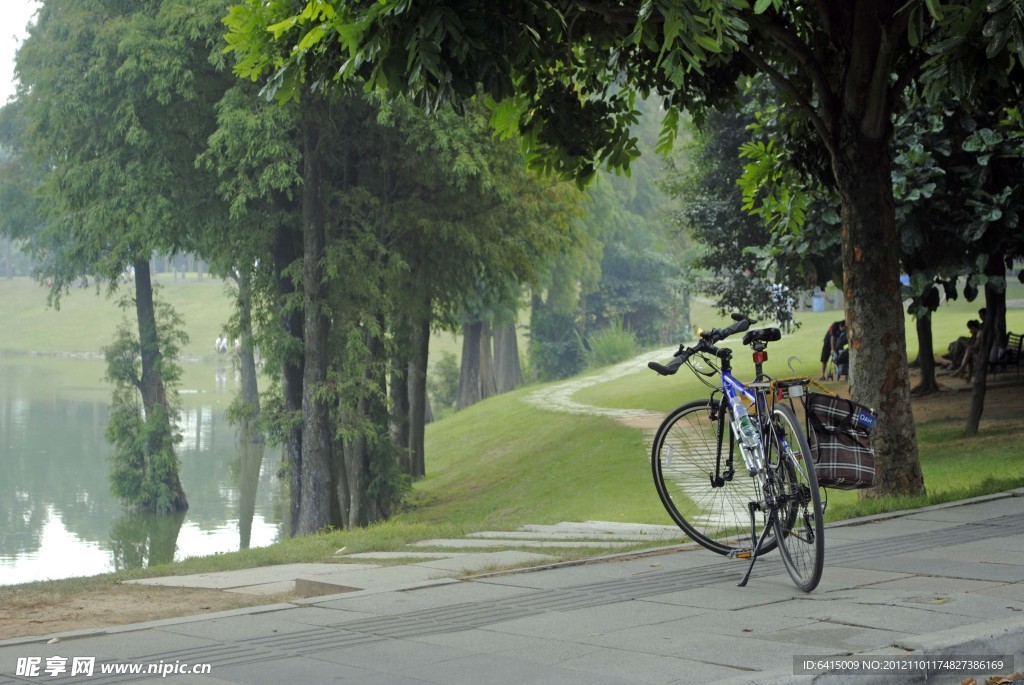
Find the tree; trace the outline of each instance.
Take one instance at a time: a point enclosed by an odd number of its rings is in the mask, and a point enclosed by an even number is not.
[[[20,245],[30,248],[42,226],[42,211],[37,191],[42,184],[46,174],[45,166],[25,151],[25,130],[27,123],[22,102],[15,100],[5,105],[0,111],[0,235],[4,236],[4,274],[9,280],[16,274],[14,249]],[[18,270],[25,275],[30,271],[24,267]]]
[[[200,249],[219,272],[238,275],[239,325],[244,360],[243,377],[254,348],[258,345],[262,351],[266,373],[273,383],[262,405],[269,403],[270,411],[260,413],[260,426],[283,450],[288,470],[290,499],[289,530],[298,531],[302,444],[301,420],[303,364],[303,310],[300,273],[296,265],[301,254],[300,188],[302,183],[302,152],[297,107],[278,107],[261,99],[252,84],[238,83],[225,93],[216,106],[217,125],[197,163],[217,175],[217,192],[229,208],[224,229],[204,235]],[[238,408],[243,417],[251,417],[258,408],[251,395],[241,397]],[[252,319],[252,337],[247,336],[244,318]],[[243,384],[255,387],[255,374]],[[246,317],[245,299],[249,301],[250,317]],[[243,283],[248,283],[250,297],[246,298]]]
[[[132,382],[141,399],[133,435],[164,436],[151,442],[168,467],[161,470],[172,498],[149,498],[145,506],[164,510],[188,507],[179,482],[170,425],[174,417],[165,375],[168,350],[161,343],[171,333],[160,330],[150,275],[150,258],[155,250],[172,253],[188,248],[191,230],[217,202],[206,191],[208,180],[194,170],[193,161],[213,123],[212,103],[224,89],[224,80],[216,75],[197,27],[208,25],[222,8],[219,2],[195,3],[151,0],[124,5],[96,0],[45,0],[18,56],[21,91],[29,126],[29,149],[50,168],[43,194],[49,222],[35,249],[47,258],[41,274],[51,280],[54,302],[81,276],[89,273],[115,290],[127,273],[134,281],[140,369]],[[120,415],[119,426],[128,431],[126,415]]]
[[[293,319],[296,305],[288,300],[298,287],[285,270],[295,259],[293,252],[298,190],[301,184],[301,154],[294,108],[280,108],[261,101],[251,84],[239,83],[228,90],[217,104],[217,128],[208,138],[207,147],[196,163],[217,175],[217,190],[227,209],[219,230],[201,234],[198,250],[211,262],[211,269],[235,282],[236,318],[232,326],[240,344],[239,356],[241,389],[230,413],[240,422],[243,434],[259,435],[259,402],[254,351],[258,345],[272,363],[271,377],[279,379],[283,388],[290,388],[299,372],[292,368],[298,363],[287,341],[295,339],[287,332],[293,328],[301,338],[301,327]],[[297,395],[284,390],[282,395],[298,408]],[[286,448],[286,452],[298,454],[298,448]]]

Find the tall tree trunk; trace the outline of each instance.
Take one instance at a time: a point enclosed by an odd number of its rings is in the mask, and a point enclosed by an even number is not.
[[[364,385],[349,421],[348,431],[354,436],[344,442],[345,469],[348,486],[348,507],[345,525],[350,528],[364,526],[383,519],[391,512],[386,488],[370,491],[370,483],[388,470],[384,464],[374,464],[374,460],[393,459],[394,453],[387,443],[387,437],[389,433],[387,407],[382,400],[386,395],[386,381],[384,365],[380,363],[385,353],[383,339],[368,330],[365,334],[367,355],[362,372]]]
[[[919,346],[919,354],[918,358],[920,374],[919,384],[911,391],[912,395],[923,395],[938,392],[939,388],[936,380],[935,371],[934,340],[933,342],[931,312],[930,311],[926,316],[916,318],[916,329]]]
[[[482,399],[481,390],[480,363],[481,342],[483,323],[478,321],[463,325],[463,340],[458,397],[456,404],[456,409],[461,410],[478,402]]]
[[[479,375],[480,379],[481,399],[489,398],[497,394],[497,386],[494,372],[493,353],[493,337],[491,324],[485,320],[481,325],[480,340],[480,370]]]
[[[409,475],[415,478],[425,476],[425,426],[429,409],[427,405],[427,369],[429,354],[430,322],[429,314],[425,314],[412,323],[412,344],[413,352],[409,367],[409,446],[410,464]],[[425,296],[426,304],[425,313],[430,311],[430,294]]]
[[[987,283],[985,287],[987,313],[980,336],[977,347],[969,353],[974,355],[974,374],[970,409],[967,420],[965,430],[968,435],[977,434],[984,408],[984,403],[987,390],[988,361],[994,345],[996,334],[996,326],[992,316],[988,314],[994,301],[990,294],[990,288]]]
[[[149,414],[156,405],[167,406],[163,380],[159,373],[161,354],[158,337],[153,289],[148,261],[136,260],[133,264],[135,288],[136,293],[135,302],[140,345],[141,367],[140,390],[145,410]]]
[[[391,358],[389,393],[391,405],[391,439],[400,451],[400,462],[403,473],[412,475],[412,460],[409,448],[411,419],[410,414],[410,386],[409,382],[412,356],[412,328],[409,316],[404,310],[394,315],[393,338],[397,340],[397,347]]]
[[[330,322],[323,309],[328,297],[322,262],[326,244],[325,210],[322,188],[321,130],[324,102],[319,96],[311,95],[302,102],[303,118],[303,279],[304,303],[304,368],[302,402],[303,417],[301,495],[297,535],[313,534],[330,526],[331,494],[331,458],[330,421],[327,401],[324,395],[328,373],[328,342]]]
[[[286,341],[282,361],[281,384],[284,410],[288,416],[302,416],[302,382],[304,374],[303,351],[304,344],[303,313],[289,301],[295,297],[297,288],[293,280],[285,275],[289,267],[299,258],[301,250],[301,233],[286,223],[279,223],[275,230],[273,249],[274,272],[278,307],[281,314],[280,322]],[[284,440],[283,458],[288,466],[289,482],[289,534],[293,535],[298,528],[301,497],[302,451],[302,426],[300,422],[291,421]]]
[[[513,390],[524,382],[520,361],[515,321],[497,325],[494,330],[494,364],[497,393],[504,393]]]
[[[839,137],[843,140],[838,157],[833,159],[835,175],[842,202],[842,238],[847,322],[851,349],[851,398],[873,408],[880,418],[872,437],[876,455],[877,479],[871,495],[920,494],[924,489],[910,399],[905,327],[900,286],[899,236],[896,228],[888,143],[886,139],[872,140],[862,134],[858,122],[847,125]]]
[[[1005,289],[1005,272],[1003,254],[990,255],[986,270],[987,280],[984,287],[986,311],[978,346],[975,350],[974,371],[971,406],[966,425],[966,434],[973,435],[978,432],[983,411],[987,387],[988,368],[993,349],[1005,342],[1005,308],[1006,304]]]
[[[410,439],[410,393],[409,374],[411,367],[411,363],[405,355],[400,355],[392,360],[390,379],[388,387],[391,404],[390,419],[390,432],[392,441],[400,451],[400,463],[403,473],[412,475],[412,461],[409,449]]]
[[[136,313],[140,344],[141,368],[140,390],[146,415],[145,420],[148,424],[153,421],[159,421],[163,424],[154,428],[168,433],[172,432],[170,409],[161,372],[161,361],[162,355],[158,335],[152,283],[148,259],[137,259],[133,263],[136,298]],[[166,476],[166,484],[171,494],[170,508],[175,511],[183,511],[188,509],[188,501],[180,481],[177,465]]]
[[[252,274],[248,268],[243,268],[238,275],[238,303],[240,330],[238,357],[241,386],[240,390],[242,403],[246,406],[246,415],[241,427],[242,440],[254,442],[262,441],[263,437],[258,427],[260,408],[257,373],[254,349],[252,325]]]

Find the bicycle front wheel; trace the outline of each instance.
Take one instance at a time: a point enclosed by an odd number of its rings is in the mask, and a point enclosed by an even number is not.
[[[822,574],[824,558],[824,526],[820,493],[810,449],[804,432],[791,408],[785,405],[777,405],[774,409],[769,462],[774,478],[778,511],[775,527],[784,564],[794,583],[805,592],[811,592],[818,584]]]
[[[652,449],[652,471],[659,497],[673,521],[695,541],[710,550],[723,555],[741,551],[751,551],[768,522],[768,514],[760,484],[761,478],[750,477],[738,449],[733,447],[728,414],[722,417],[723,406],[719,401],[703,400],[682,405],[668,415],[656,434]],[[774,532],[770,532],[762,544],[759,554],[769,551],[776,546]]]

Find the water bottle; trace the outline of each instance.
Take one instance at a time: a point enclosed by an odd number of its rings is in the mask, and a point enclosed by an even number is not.
[[[732,402],[733,420],[733,427],[739,442],[742,456],[751,475],[757,475],[761,471],[759,450],[760,440],[757,428],[742,401],[738,397]]]

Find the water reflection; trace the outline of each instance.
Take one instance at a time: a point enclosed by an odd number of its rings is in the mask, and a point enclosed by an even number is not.
[[[180,419],[183,438],[178,450],[182,465],[181,477],[191,505],[185,516],[158,516],[127,512],[109,492],[107,457],[111,451],[103,435],[108,413],[108,390],[98,381],[104,372],[100,362],[34,358],[0,358],[0,584],[100,573],[113,570],[269,544],[279,539],[282,518],[275,459],[265,459],[264,445],[237,445],[235,430],[224,420],[224,410],[236,389],[230,381],[219,391],[214,367],[191,369],[201,380],[193,383]],[[98,380],[82,383],[89,376]]]
[[[110,533],[112,561],[115,570],[139,568],[173,561],[181,528],[186,516],[184,512],[166,515],[159,515],[143,512],[127,512],[114,522]]]

